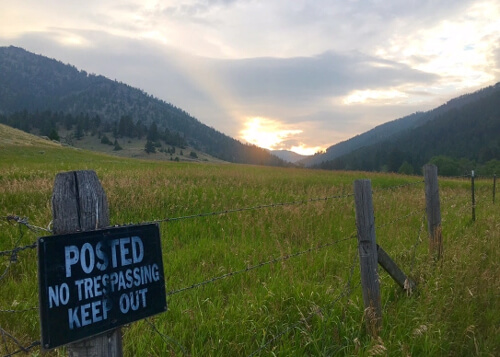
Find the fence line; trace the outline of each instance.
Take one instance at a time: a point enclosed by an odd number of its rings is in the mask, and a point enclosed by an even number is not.
[[[406,187],[417,185],[426,182],[423,180],[418,181],[409,183],[391,186],[378,188],[376,190],[372,189],[373,194],[374,193],[385,190],[393,190]]]
[[[5,357],[9,357],[22,352],[27,353],[33,348],[38,346],[40,345],[40,341],[36,341],[32,342],[29,346],[24,347],[18,340],[6,331],[0,326],[0,334],[2,335],[2,339],[6,348],[7,354],[3,356]],[[7,347],[6,338],[7,337],[8,338],[16,344],[19,348],[19,349],[13,352],[9,352]]]
[[[167,296],[173,295],[184,291],[189,290],[212,283],[216,281],[254,270],[268,265],[288,260],[292,258],[300,256],[311,252],[320,250],[338,244],[338,243],[347,241],[355,238],[355,232],[349,237],[332,242],[324,244],[291,254],[286,255],[274,258],[270,260],[246,267],[246,268],[228,273],[197,283],[193,284],[190,286],[176,290],[171,291],[167,293]]]
[[[197,288],[230,277],[257,269],[264,266],[284,261],[315,251],[336,245],[354,238],[355,233],[348,237],[316,246],[291,254],[281,256],[238,270],[234,271],[182,288],[168,292],[166,296],[171,296],[179,293]],[[164,223],[189,219],[213,216],[262,209],[304,204],[351,197],[355,194],[346,194],[295,201],[266,204],[248,207],[196,214],[192,215],[161,219],[143,223]],[[18,224],[20,232],[13,249],[0,252],[0,256],[11,256],[10,261],[6,269],[0,277],[0,281],[6,276],[12,263],[18,261],[17,253],[38,247],[36,242],[23,246],[18,246],[24,235],[23,226],[37,234],[51,233],[50,224],[45,228],[31,224],[28,218],[15,215],[6,216],[0,216],[0,220]],[[28,346],[24,347],[12,336],[0,326],[0,331],[7,354],[4,356],[11,356],[23,352],[27,353],[32,349],[40,345],[40,341],[34,341]],[[250,356],[258,354],[268,346],[317,314],[322,312],[326,307],[316,309],[308,315],[278,334],[254,351]],[[344,288],[334,301],[328,307],[332,306],[345,296],[349,296],[352,291],[352,280],[356,259],[350,269],[350,275]],[[410,269],[410,275],[414,267],[416,251],[422,240],[421,235],[424,227],[425,215],[423,215],[416,241],[412,246]],[[420,213],[423,209],[418,209],[377,227],[382,228],[396,223]],[[173,342],[187,355],[187,351],[177,341],[161,333],[152,322],[146,319],[147,323],[151,325],[154,331],[160,335],[167,343],[168,339]],[[373,191],[397,189],[420,184],[425,181],[419,181],[410,183],[381,188]],[[9,309],[0,309],[0,313],[22,313],[37,310],[38,306],[19,310]],[[7,338],[20,348],[13,352],[8,352]],[[467,205],[461,211],[471,206]],[[469,174],[461,177],[470,177]]]

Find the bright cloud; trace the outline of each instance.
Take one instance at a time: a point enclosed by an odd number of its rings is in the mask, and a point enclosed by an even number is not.
[[[283,142],[291,139],[298,134],[300,134],[304,131],[297,129],[286,129],[282,123],[272,119],[260,117],[247,118],[243,129],[240,133],[241,138],[245,141],[267,149],[279,149],[280,144]]]
[[[285,0],[263,1],[227,0],[204,1],[200,0],[129,0],[122,2],[107,0],[88,0],[84,2],[57,0],[3,0],[0,15],[0,46],[14,45],[138,87],[185,110],[207,125],[234,137],[268,148],[291,149],[300,152],[322,149],[385,122],[419,110],[428,110],[451,98],[500,81],[500,4],[499,0],[403,1]]]
[[[401,102],[401,98],[402,99],[408,98],[408,95],[398,90],[355,90],[348,95],[343,101],[343,103],[348,105],[357,104],[369,103],[378,104],[393,104]]]

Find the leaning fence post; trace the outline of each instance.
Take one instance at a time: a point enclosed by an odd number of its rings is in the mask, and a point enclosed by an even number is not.
[[[106,195],[94,171],[73,171],[57,174],[54,185],[52,198],[53,230],[55,234],[62,234],[92,230],[109,226],[109,210]],[[68,345],[67,349],[69,357],[92,356],[122,356],[122,350],[121,329],[116,329],[106,333],[91,337],[91,338]]]
[[[439,194],[438,175],[437,166],[430,164],[424,166],[425,191],[426,201],[426,208],[428,224],[428,232],[430,240],[430,251],[439,260],[442,256],[442,237],[441,218]]]
[[[371,184],[371,180],[356,180],[354,184],[356,215],[356,221],[358,237],[358,248],[360,260],[362,291],[365,310],[365,316],[368,329],[372,336],[377,336],[382,324],[382,318],[379,279],[377,270],[378,268],[378,262],[373,209]]]

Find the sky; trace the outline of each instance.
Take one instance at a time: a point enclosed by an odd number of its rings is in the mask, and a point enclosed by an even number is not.
[[[141,89],[186,111],[203,123],[239,140],[271,149],[285,149],[308,155],[367,131],[376,126],[418,111],[430,110],[457,96],[500,82],[500,0],[192,0],[114,0],[63,1],[59,0],[2,0],[0,15],[0,46],[16,46],[75,66],[90,73],[99,74]]]

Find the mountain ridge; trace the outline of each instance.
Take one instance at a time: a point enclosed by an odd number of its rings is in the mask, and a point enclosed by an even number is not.
[[[105,123],[117,123],[125,116],[132,117],[135,124],[151,126],[154,122],[160,130],[168,130],[183,137],[189,145],[214,157],[228,162],[282,166],[288,165],[284,161],[274,156],[266,150],[253,145],[244,144],[204,124],[181,109],[167,102],[154,97],[141,90],[120,82],[111,80],[101,75],[90,74],[75,67],[47,57],[34,54],[21,48],[11,46],[9,47],[0,47],[0,83],[0,114],[7,115],[23,111],[34,112],[49,111],[75,115],[85,114],[91,117],[97,116]]]
[[[421,126],[449,110],[459,108],[467,104],[475,101],[495,91],[500,87],[500,83],[479,90],[472,93],[465,94],[450,100],[446,103],[426,112],[418,112],[387,122],[354,137],[331,146],[327,148],[324,154],[315,155],[298,162],[307,167],[319,166],[323,162],[330,161],[366,146],[369,146],[389,139],[394,136]]]

